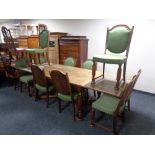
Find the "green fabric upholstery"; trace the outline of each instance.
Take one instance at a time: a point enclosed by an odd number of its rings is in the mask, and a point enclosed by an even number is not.
[[[47,52],[47,50],[41,49],[26,49],[25,51],[28,53],[32,53],[30,54],[37,53],[42,53]]]
[[[23,75],[25,76],[21,76],[19,80],[22,82],[27,84],[33,81],[33,76],[31,75]]]
[[[44,93],[48,90],[45,89],[47,88],[38,84],[35,84],[36,89],[40,91],[39,92]],[[49,93],[50,92],[52,91],[54,87],[53,86],[49,86],[48,89]]]
[[[26,67],[26,60],[25,59],[21,59],[16,62],[16,66],[20,68],[21,67],[22,68]]]
[[[73,66],[74,67],[76,65],[74,59],[71,57],[69,57],[64,60],[64,65],[69,66]]]
[[[82,64],[82,68],[83,68],[87,69],[92,70],[93,62],[92,60],[87,60]]]
[[[104,94],[104,95],[94,102],[92,104],[92,108],[96,109],[107,114],[108,114],[112,115],[115,111],[119,103],[120,99],[116,97]],[[121,113],[124,108],[124,105],[120,108],[120,111]]]
[[[112,64],[122,64],[127,61],[127,57],[123,55],[111,54],[104,54],[100,56],[97,56],[93,57],[93,60],[98,62]]]
[[[72,101],[71,96],[72,95],[66,95],[59,93],[57,94],[59,95],[57,95],[59,99],[64,100],[62,101],[71,102]],[[76,100],[79,95],[78,93],[73,95],[74,100]]]
[[[31,74],[27,72],[22,70],[22,68],[25,68],[27,63],[25,59],[19,59],[16,63],[17,69],[18,67],[19,75],[21,76],[28,75]]]
[[[44,30],[40,33],[39,40],[39,44],[40,48],[44,48],[48,47],[48,38],[49,34],[48,30]]]
[[[45,57],[41,56],[40,59],[40,64],[46,63],[46,61]]]
[[[41,49],[35,49],[34,53],[42,53],[47,52],[47,50]]]
[[[128,41],[129,36],[129,32],[126,28],[122,27],[117,27],[119,28],[116,28],[109,32],[108,41],[107,49],[111,52],[114,53],[121,53],[125,51],[128,45],[129,39]]]
[[[29,49],[25,49],[26,54],[27,53],[30,53],[31,54],[36,52],[34,51],[38,49],[33,49],[27,48]]]

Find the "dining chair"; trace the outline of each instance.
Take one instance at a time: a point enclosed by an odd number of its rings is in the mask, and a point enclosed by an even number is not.
[[[134,28],[134,26],[133,25],[131,29],[129,26],[125,25],[121,24],[123,25],[117,25],[111,28],[112,29],[107,28],[107,33],[105,47],[105,51],[103,55],[94,55],[93,59],[94,63],[97,62],[103,63],[103,77],[104,79],[105,68],[105,64],[113,64],[118,65],[116,80],[116,87],[118,90],[119,86],[121,77],[122,67],[123,64],[123,80],[125,83],[126,77],[126,68],[129,51],[131,40]],[[95,82],[95,76],[96,64],[94,64],[93,67],[93,73],[92,82]]]
[[[75,105],[78,99],[78,97],[81,95],[77,92],[74,92],[71,87],[71,86],[68,75],[67,73],[64,73],[60,71],[56,70],[52,70],[50,73],[52,81],[53,84],[57,91],[57,97],[59,101],[58,107],[59,109],[59,113],[60,113],[67,107],[65,106],[62,107],[62,101],[64,102],[68,102],[73,104],[73,111],[74,121],[75,119]]]
[[[48,109],[49,105],[49,102],[50,94],[54,93],[54,86],[50,83],[45,76],[44,72],[42,68],[35,64],[32,64],[31,67],[33,78],[34,85],[35,89],[35,100],[37,101],[41,96],[44,97],[45,97],[46,101],[46,106]],[[55,97],[55,95],[50,96],[53,97]]]
[[[24,91],[23,90],[23,85],[27,85],[26,86],[28,89],[29,96],[31,96],[31,92],[30,88],[31,88],[33,82],[33,78],[32,73],[31,73],[24,71],[23,72],[23,68],[26,68],[27,66],[27,62],[26,58],[23,57],[23,58],[18,59],[16,62],[15,67],[18,71],[19,77],[20,88],[20,92]],[[17,81],[15,84],[15,91],[17,87]]]
[[[114,134],[118,134],[119,130],[117,130],[117,122],[118,118],[121,118],[123,124],[125,120],[124,113],[125,115],[125,110],[126,102],[131,94],[135,85],[136,82],[141,73],[141,70],[139,70],[137,74],[133,76],[132,80],[128,83],[125,84],[125,87],[120,98],[116,97],[111,95],[105,94],[97,100],[96,101],[92,103],[91,118],[91,124],[92,128],[94,126],[100,127],[106,130],[112,131]],[[97,118],[95,120],[95,113],[96,111],[100,111],[100,112],[105,114],[108,115],[112,116],[113,120],[113,123],[112,128],[107,127],[102,125],[102,124],[98,122],[101,119]]]
[[[2,26],[1,30],[4,38],[4,40],[6,43],[7,49],[9,52],[9,60],[5,59],[4,60],[4,65],[6,69],[6,74],[8,78],[8,79],[12,79],[14,83],[14,87],[16,91],[18,79],[20,82],[20,87],[22,93],[22,84],[24,83],[28,85],[29,93],[30,96],[30,84],[32,81],[32,75],[26,75],[26,72],[24,76],[23,77],[23,72],[17,69],[16,68],[20,68],[25,67],[27,66],[27,62],[26,58],[24,58],[25,49],[23,48],[17,48],[11,34],[10,29],[5,28],[7,27]],[[12,63],[15,63],[15,68],[13,66],[12,68]]]
[[[25,50],[26,52],[26,54],[29,60],[29,64],[30,62],[29,66],[31,66],[32,63],[37,64],[47,63],[50,64],[48,53],[49,43],[49,31],[46,29],[43,30],[43,31],[39,33],[39,48],[33,49],[33,48],[31,49],[29,48]]]
[[[6,44],[6,49],[8,50],[9,56],[10,61],[13,61],[19,58],[17,57],[22,53],[23,53],[25,49],[23,48],[17,48],[17,44],[15,44],[14,40],[11,34],[10,29],[9,29],[4,26],[2,26],[1,29],[2,35],[3,33],[4,40]]]

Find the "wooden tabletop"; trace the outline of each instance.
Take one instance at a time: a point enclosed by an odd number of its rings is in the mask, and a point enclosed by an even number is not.
[[[49,72],[53,70],[57,70],[61,71],[65,73],[67,72],[69,77],[70,83],[81,87],[86,87],[84,86],[91,82],[92,78],[92,71],[87,69],[75,67],[68,66],[57,64],[52,64],[49,66],[44,66],[44,71],[47,78],[51,78]],[[96,74],[96,76],[98,76],[102,75],[102,72],[97,71]]]

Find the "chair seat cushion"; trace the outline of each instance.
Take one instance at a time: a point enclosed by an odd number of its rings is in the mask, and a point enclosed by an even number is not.
[[[111,54],[104,54],[100,56],[94,56],[93,59],[94,61],[103,63],[114,64],[122,64],[127,61],[127,57],[123,55]]]
[[[24,52],[31,53],[35,53],[35,51],[36,49],[31,48],[33,49],[29,48],[24,50],[26,51]]]
[[[42,93],[46,92],[47,91],[45,86],[42,86],[38,84],[35,84],[36,89]],[[54,87],[51,85],[49,86],[48,87],[48,91],[51,92],[52,91]]]
[[[33,76],[31,75],[25,75],[20,77],[20,81],[24,83],[29,83],[33,81]]]
[[[96,109],[107,114],[108,114],[112,115],[115,111],[119,103],[120,99],[116,97],[109,95],[104,94],[104,95],[94,102],[92,104],[92,108]],[[121,113],[124,107],[123,105],[120,109],[120,111]]]
[[[59,95],[57,95],[59,99],[64,100],[62,101],[71,102],[72,100],[71,95],[66,95],[59,93],[57,94]],[[79,93],[77,93],[73,95],[74,100],[76,100],[79,95]]]
[[[47,50],[41,49],[35,49],[35,53],[42,53],[47,52]]]

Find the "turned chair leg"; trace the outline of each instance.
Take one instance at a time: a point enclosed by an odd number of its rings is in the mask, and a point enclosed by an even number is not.
[[[117,117],[113,117],[113,132],[114,134],[118,134],[117,131]]]
[[[104,79],[105,67],[105,63],[103,63],[103,77]]]
[[[38,89],[35,88],[35,101],[39,100],[38,99]]]
[[[126,62],[124,63],[123,72],[123,80],[125,83],[126,79]]]
[[[75,102],[76,101],[72,102],[73,106],[73,112],[74,122],[75,120]]]
[[[46,101],[47,99],[46,104],[46,108],[50,107],[49,106],[49,92],[47,90],[47,96]]]
[[[118,66],[117,75],[116,81],[117,79],[116,85],[116,89],[119,89],[119,87],[121,76],[122,69],[121,66],[123,65],[119,64]]]
[[[58,103],[59,113],[61,113],[61,100],[59,99]]]
[[[95,109],[92,108],[91,111],[91,119],[90,126],[93,127],[95,126],[94,121],[95,123]]]
[[[22,88],[23,84],[24,83],[20,82],[20,92],[22,92]]]
[[[129,112],[130,110],[130,100],[129,98],[127,102],[128,110]]]
[[[29,82],[28,85],[28,91],[30,97],[31,95],[30,88],[31,84]]]

